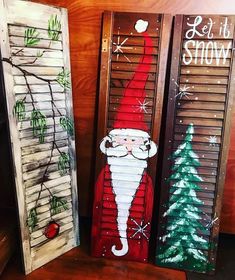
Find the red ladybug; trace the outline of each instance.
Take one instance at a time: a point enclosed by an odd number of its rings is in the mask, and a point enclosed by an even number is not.
[[[45,235],[47,239],[52,239],[56,237],[57,236],[58,236],[60,229],[60,225],[54,221],[50,221],[46,227],[44,231],[44,235]]]

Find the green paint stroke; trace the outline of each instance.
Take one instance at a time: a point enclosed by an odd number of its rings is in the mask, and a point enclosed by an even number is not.
[[[63,211],[68,210],[67,200],[66,202],[66,200],[56,196],[53,196],[51,199],[50,203],[51,209],[51,214],[54,215],[61,213]]]
[[[36,208],[32,208],[29,212],[28,218],[27,221],[27,226],[31,229],[29,230],[33,231],[38,222],[37,213]]]
[[[35,137],[39,137],[39,141],[40,143],[44,143],[45,134],[47,129],[47,120],[45,115],[38,110],[34,109],[31,114],[31,125],[33,130],[33,134]]]
[[[51,15],[50,19],[48,21],[48,37],[53,41],[57,41],[59,40],[59,36],[61,31],[61,22],[58,20],[57,15]]]
[[[36,29],[37,28],[28,28],[25,30],[24,43],[26,47],[29,47],[37,45],[40,40],[39,38],[38,38],[40,34]]]
[[[60,124],[63,129],[71,136],[74,134],[74,127],[72,119],[66,116],[62,116],[60,119]]]
[[[68,154],[64,152],[62,152],[59,157],[58,166],[59,172],[60,170],[60,175],[62,176],[66,174],[68,169],[70,166],[70,159],[69,154]]]
[[[56,81],[65,89],[70,89],[70,73],[67,69],[63,69],[58,75]]]
[[[187,129],[185,138],[183,142],[173,154],[174,165],[172,167],[172,173],[168,179],[168,182],[173,182],[173,184],[170,188],[170,193],[169,206],[163,215],[164,217],[168,217],[166,228],[166,232],[164,236],[160,237],[162,244],[157,250],[157,264],[165,266],[202,272],[205,272],[214,268],[208,261],[208,258],[204,250],[208,250],[210,246],[209,242],[205,239],[203,235],[198,233],[198,231],[205,233],[206,229],[201,222],[203,211],[198,207],[203,206],[203,202],[197,196],[196,191],[201,189],[198,183],[204,180],[198,175],[197,168],[200,164],[197,154],[193,150],[191,141],[192,142],[194,131],[193,124],[190,124]]]
[[[25,107],[25,103],[22,99],[17,101],[16,102],[13,108],[13,113],[14,117],[16,117],[18,121],[22,121],[25,120],[25,114],[26,116]]]

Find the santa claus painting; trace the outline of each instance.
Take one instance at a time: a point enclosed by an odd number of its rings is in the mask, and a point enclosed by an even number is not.
[[[116,113],[112,128],[108,135],[103,138],[100,145],[101,152],[106,155],[107,159],[106,164],[100,173],[97,180],[95,188],[95,198],[93,212],[92,239],[92,255],[100,257],[118,258],[146,262],[148,257],[148,249],[150,233],[153,201],[153,187],[151,178],[147,173],[148,159],[157,153],[157,145],[151,140],[150,133],[150,129],[145,121],[146,107],[146,96],[145,87],[150,69],[153,49],[153,45],[151,37],[147,33],[148,22],[141,19],[136,22],[135,29],[144,37],[144,52],[136,68],[132,78],[124,90],[123,95]]]

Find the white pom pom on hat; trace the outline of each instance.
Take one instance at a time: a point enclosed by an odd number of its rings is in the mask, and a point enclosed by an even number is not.
[[[145,21],[141,19],[137,20],[137,21],[135,25],[135,28],[138,33],[141,33],[146,31],[148,26],[148,21]]]

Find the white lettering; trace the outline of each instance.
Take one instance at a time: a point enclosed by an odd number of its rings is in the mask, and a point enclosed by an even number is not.
[[[193,57],[191,52],[189,48],[188,49],[188,45],[192,44],[193,46],[195,45],[195,41],[191,40],[189,42],[188,40],[185,44],[185,50],[186,52],[189,56],[188,60],[186,60],[186,55],[184,52],[183,57],[183,62],[185,65],[189,65],[192,61]]]
[[[213,41],[209,41],[211,42],[208,42],[206,47],[205,54],[205,61],[207,65],[208,65],[212,64],[213,60]],[[211,50],[211,56],[209,61],[208,59],[208,55],[209,57],[208,52],[210,48]]]

